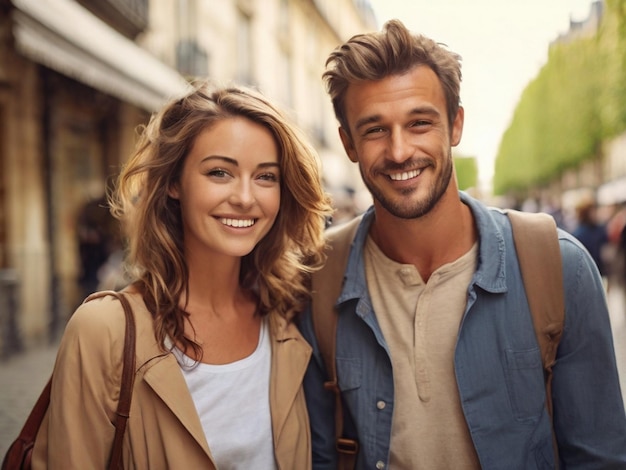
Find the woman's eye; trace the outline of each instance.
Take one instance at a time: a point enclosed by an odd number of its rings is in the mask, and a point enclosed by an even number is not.
[[[226,170],[220,169],[214,169],[209,171],[208,170],[207,175],[210,176],[216,177],[218,178],[222,178],[228,176],[228,174]]]
[[[278,175],[277,175],[274,173],[263,173],[259,175],[258,178],[262,180],[275,182],[278,181]]]

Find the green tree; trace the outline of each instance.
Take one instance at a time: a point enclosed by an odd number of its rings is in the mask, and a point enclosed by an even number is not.
[[[606,0],[603,19],[597,34],[591,37],[583,37],[567,42],[558,42],[551,47],[547,63],[525,89],[515,110],[511,124],[502,136],[495,163],[494,188],[495,194],[504,194],[541,185],[559,176],[565,169],[577,166],[583,161],[598,157],[603,141],[626,130],[626,0]]]
[[[454,157],[454,161],[459,189],[464,190],[477,186],[478,182],[478,167],[476,157]]]

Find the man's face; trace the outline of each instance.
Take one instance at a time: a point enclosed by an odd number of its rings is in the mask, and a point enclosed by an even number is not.
[[[340,127],[340,135],[345,149],[350,159],[358,163],[363,180],[373,197],[377,209],[385,210],[394,216],[407,219],[420,217],[428,213],[448,190],[457,191],[455,183],[451,185],[453,170],[451,147],[457,145],[461,139],[463,123],[463,110],[461,107],[450,130],[444,93],[436,74],[427,66],[418,66],[403,75],[393,75],[378,81],[369,81],[350,85],[346,93],[345,104],[349,133]]]

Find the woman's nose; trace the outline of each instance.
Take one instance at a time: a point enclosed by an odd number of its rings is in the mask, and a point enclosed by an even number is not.
[[[232,204],[247,208],[253,205],[255,201],[254,191],[253,190],[251,181],[244,179],[240,179],[238,183],[233,186],[233,191],[230,198],[230,201]]]

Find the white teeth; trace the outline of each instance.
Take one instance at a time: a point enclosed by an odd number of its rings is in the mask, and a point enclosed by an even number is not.
[[[223,218],[219,218],[220,222],[225,225],[239,228],[252,226],[255,222],[254,219],[239,219]]]
[[[395,181],[402,181],[417,177],[421,172],[421,170],[413,170],[411,171],[391,174],[390,173],[389,178]]]

